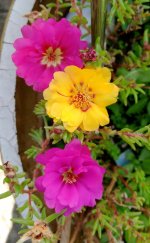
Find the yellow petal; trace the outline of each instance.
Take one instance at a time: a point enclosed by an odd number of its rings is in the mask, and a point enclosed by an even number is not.
[[[109,117],[106,109],[104,108],[99,108],[97,105],[93,104],[92,104],[91,108],[86,112],[84,113],[83,122],[83,126],[84,130],[89,131],[93,131],[98,129],[100,124],[101,125],[103,126],[109,123]]]
[[[95,93],[95,98],[94,96],[93,102],[97,104],[98,106],[103,107],[103,106],[105,107],[112,104],[116,102],[117,100],[119,89],[117,86],[111,83],[110,83],[106,85],[102,85],[104,86],[99,90],[97,92],[93,92]]]
[[[94,76],[95,74],[96,76],[96,71],[95,69],[91,69],[87,68],[81,69],[75,66],[69,66],[65,68],[65,72],[69,74],[70,77],[75,83],[84,82],[84,84],[86,84],[88,80]]]
[[[43,96],[45,100],[49,100],[51,97],[52,92],[51,91],[49,87],[48,88],[44,90],[43,95]],[[52,79],[51,84],[53,81]]]
[[[64,110],[67,105],[67,102],[57,103],[51,103],[49,100],[46,104],[46,110],[48,115],[53,118],[56,118],[57,120],[61,118],[62,111]]]
[[[61,95],[57,93],[53,92],[52,91],[50,98],[48,100],[49,106],[53,104],[54,103],[64,103],[68,102],[69,98]]]
[[[93,78],[96,74],[96,70],[95,69],[91,69],[86,68],[82,69],[81,73],[82,71],[82,78],[85,84],[88,83],[89,80]]]
[[[103,94],[112,95],[113,97],[117,97],[118,95],[119,89],[116,85],[112,83],[108,83],[102,84],[100,82],[99,86],[99,90],[97,86],[97,90],[95,90],[95,93],[100,95]]]
[[[66,72],[64,73],[67,73],[70,77],[72,81],[72,82],[76,82],[74,83],[82,81],[82,74],[81,69],[75,66],[71,65],[72,66],[67,66],[64,71]]]
[[[94,103],[98,105],[100,107],[106,107],[112,104],[116,103],[117,99],[116,97],[112,97],[108,95],[105,96],[105,95],[101,96],[97,96],[97,97],[98,98],[94,99]]]
[[[69,97],[70,95],[70,90],[73,89],[73,84],[70,78],[66,73],[62,72],[55,72],[54,74],[54,78],[49,85],[49,86],[45,91],[44,89],[43,95],[45,100],[47,100],[51,99],[51,95],[54,94],[58,94],[65,97]]]
[[[111,73],[109,69],[104,67],[105,68],[98,68],[96,69],[94,74],[88,81],[89,88],[90,86],[92,89],[92,86],[95,90],[99,89],[98,90],[102,87],[100,86],[108,83],[109,83],[111,79]]]
[[[52,87],[50,88],[62,94],[63,95],[68,96],[70,95],[70,91],[73,87],[73,84],[71,79],[67,73],[63,72],[55,72],[54,75],[54,81],[50,87]]]
[[[106,125],[110,122],[108,113],[106,108],[101,107],[97,107],[99,111],[99,123],[101,126],[105,126]]]
[[[72,105],[67,105],[63,110],[62,112],[61,119],[65,125],[66,129],[68,128],[66,127],[75,127],[75,128],[79,127],[83,119],[83,112],[79,109],[76,108]]]
[[[71,133],[75,131],[78,127],[79,126],[71,126],[66,123],[63,123],[65,129]]]
[[[102,82],[110,82],[111,78],[111,73],[110,69],[109,69],[105,67],[101,68],[97,68],[96,70],[97,76],[100,80]]]

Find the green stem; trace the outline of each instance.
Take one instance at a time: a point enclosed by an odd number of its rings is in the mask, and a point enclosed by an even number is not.
[[[1,194],[0,195],[0,199],[1,199],[11,196],[13,194],[9,191],[7,191]]]
[[[106,21],[107,5],[107,1],[109,0],[91,0],[91,22],[92,40],[92,45],[95,46],[96,39],[99,37],[100,37],[100,42],[101,48],[104,48],[105,34]]]
[[[48,124],[47,120],[45,116],[43,116],[44,126],[46,135],[46,139],[49,139],[49,133]]]

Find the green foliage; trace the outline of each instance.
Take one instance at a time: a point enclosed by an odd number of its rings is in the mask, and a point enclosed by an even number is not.
[[[28,134],[31,136],[32,140],[39,144],[40,146],[42,144],[43,140],[43,132],[42,128],[40,128],[36,130],[32,129],[30,133]]]
[[[11,219],[13,222],[19,224],[29,226],[33,226],[34,224],[33,220],[27,219],[18,218],[15,218]]]
[[[140,153],[139,160],[140,163],[142,168],[145,172],[146,174],[150,175],[150,168],[149,164],[150,160],[150,151],[145,148],[143,148]]]
[[[71,7],[71,3],[69,2],[68,2],[62,0],[57,1],[59,2],[59,9],[61,9]],[[52,9],[52,8],[56,8],[57,4],[55,3],[49,3],[45,6],[47,6],[47,8]]]
[[[149,242],[149,236],[148,231],[143,232],[146,223],[147,231],[150,226],[150,222],[145,215],[143,215],[140,211],[146,203],[149,203],[149,201],[145,200],[145,196],[141,193],[140,189],[143,184],[146,180],[145,175],[142,170],[136,170],[136,172],[130,172],[126,171],[126,176],[127,180],[126,182],[128,186],[128,190],[124,188],[123,184],[120,182],[120,178],[122,182],[122,176],[123,170],[117,169],[115,175],[116,177],[114,181],[112,180],[106,189],[105,192],[104,198],[97,204],[96,209],[92,210],[91,214],[89,214],[88,218],[88,222],[86,226],[88,230],[92,229],[92,234],[97,235],[102,242],[105,242],[105,237],[107,243],[109,238],[110,240],[110,235],[115,242],[119,242],[121,239],[121,231],[125,238],[127,243],[130,242],[130,233],[134,237],[132,238],[133,242],[137,242],[136,240],[142,239],[145,242]],[[117,184],[113,191],[112,189],[112,182],[115,182]],[[106,236],[104,233],[106,229]],[[109,176],[111,177],[111,173]],[[95,217],[95,219],[92,218]]]
[[[54,213],[50,215],[44,219],[47,223],[50,223],[56,219],[64,213],[64,209],[62,212],[58,214],[56,213]]]
[[[131,95],[133,95],[135,103],[139,102],[138,101],[138,94],[140,93],[145,94],[144,90],[141,88],[145,85],[143,84],[139,84],[135,82],[137,81],[133,80],[130,80],[126,79],[126,76],[122,77],[124,76],[118,76],[120,77],[116,79],[114,83],[120,87],[120,98],[122,102],[123,100],[124,105],[126,105],[127,107],[128,101],[128,97]]]
[[[149,47],[150,43],[149,12],[149,1],[111,1],[112,7],[108,19],[109,26],[108,33],[107,50],[109,54],[101,52],[101,61],[97,65],[109,65],[114,69],[113,78],[113,82],[120,87],[119,102],[109,107],[111,114],[111,121],[112,128],[101,128],[98,133],[85,135],[85,139],[88,140],[88,145],[91,150],[93,158],[97,159],[100,164],[106,164],[107,170],[107,174],[105,177],[105,196],[88,217],[86,226],[89,233],[91,232],[93,239],[97,237],[101,243],[110,242],[120,242],[133,243],[150,242],[149,230],[150,228],[150,222],[149,218],[150,212],[149,208],[150,204],[150,165],[150,128],[149,124],[150,118],[150,104],[149,100],[150,96],[149,86],[150,82],[150,51]],[[120,169],[113,168],[112,164],[116,162],[120,153],[126,151],[128,145],[134,150],[128,153],[124,159],[124,168]],[[97,44],[97,53],[101,51]],[[110,171],[107,169],[110,165]],[[106,59],[102,57],[110,57]],[[114,25],[112,28],[112,22]]]
[[[130,5],[126,2],[122,0],[118,0],[116,1],[112,1],[113,6],[112,6],[109,18],[109,24],[111,24],[113,19],[116,14],[117,17],[119,22],[124,26],[126,25],[126,19],[132,19],[135,14],[135,12]]]
[[[141,146],[145,146],[149,151],[150,149],[150,125],[148,126],[147,126],[138,130],[135,132],[132,131],[132,130],[125,128],[121,130],[118,134],[124,141],[130,145],[133,150],[137,150],[136,149],[135,145]]]
[[[0,199],[6,198],[12,195],[13,194],[9,191],[5,192],[0,194]]]
[[[33,112],[34,112],[35,115],[40,116],[44,116],[46,114],[45,107],[45,100],[40,100],[38,104],[36,104],[36,105]]]
[[[25,155],[26,155],[28,159],[31,158],[35,158],[38,153],[40,153],[41,149],[40,149],[37,147],[32,145],[30,148],[25,151]]]
[[[82,37],[83,38],[87,37],[91,32],[91,29],[88,23],[88,19],[83,15],[83,11],[85,8],[89,8],[90,6],[90,2],[89,0],[87,1],[71,1],[71,7],[69,11],[71,12],[69,13],[73,13],[73,15],[70,21],[74,24],[75,24],[79,27],[82,27],[84,29],[84,33]]]
[[[108,19],[109,26],[112,22],[115,17],[116,17],[119,24],[121,24],[122,27],[124,31],[128,29],[129,28],[131,28],[135,30],[139,28],[139,25],[143,23],[146,17],[150,15],[148,11],[150,8],[150,6],[148,5],[143,4],[150,1],[147,0],[147,1],[142,0],[134,1],[127,0],[129,1],[119,0],[115,0],[111,1],[112,6]],[[132,23],[131,25],[131,21],[132,19]],[[140,8],[139,6],[140,4]]]

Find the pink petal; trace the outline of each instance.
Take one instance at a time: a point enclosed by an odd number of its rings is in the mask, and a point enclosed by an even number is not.
[[[46,165],[50,160],[51,159],[57,155],[57,152],[58,154],[61,150],[62,152],[62,149],[56,148],[52,148],[46,151],[46,152],[42,154],[38,154],[35,159],[36,161],[36,162],[40,163],[44,165]]]
[[[77,139],[73,139],[70,143],[65,146],[65,150],[68,150],[70,153],[75,151],[78,152],[79,156],[82,152],[82,156],[84,154],[88,156],[90,156],[90,152],[89,148],[85,145],[81,145],[81,142]]]
[[[68,184],[64,184],[63,187],[60,192],[57,198],[58,198],[58,199],[61,204],[65,206],[66,205],[67,205],[72,208],[76,206],[77,206],[79,199],[79,195],[77,190],[75,186],[76,185],[71,184],[73,185]]]
[[[45,189],[43,185],[43,181],[44,177],[42,176],[41,176],[37,178],[35,182],[35,185],[37,189],[41,192],[43,192]]]

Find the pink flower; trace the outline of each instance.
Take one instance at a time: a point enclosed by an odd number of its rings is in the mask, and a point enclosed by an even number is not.
[[[75,26],[71,25],[70,22],[65,19],[62,19],[58,22],[53,19],[46,20],[38,19],[31,25],[26,25],[22,28],[22,32],[23,38],[19,38],[14,42],[14,46],[16,50],[12,57],[14,62],[17,67],[17,75],[22,78],[24,78],[27,85],[32,86],[34,90],[40,92],[47,88],[49,84],[53,77],[53,72],[64,70],[65,67],[72,64],[82,68],[83,64],[82,60],[80,57],[80,49],[83,49],[87,47],[87,43],[80,40],[81,34],[80,30]]]
[[[44,154],[40,154],[36,157],[36,161],[44,165],[45,167],[44,171],[44,175],[37,178],[36,182],[36,186],[39,191],[44,192],[44,197],[46,204],[49,208],[55,208],[55,211],[58,213],[65,209],[65,214],[66,216],[74,212],[79,212],[83,206],[87,206],[92,207],[96,204],[96,199],[101,199],[103,192],[103,187],[102,183],[105,170],[103,167],[99,166],[97,162],[91,158],[90,152],[87,146],[81,144],[79,140],[75,139],[73,141],[66,145],[64,149],[54,148],[47,150]]]

